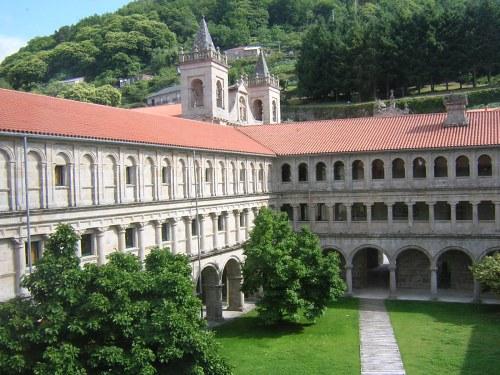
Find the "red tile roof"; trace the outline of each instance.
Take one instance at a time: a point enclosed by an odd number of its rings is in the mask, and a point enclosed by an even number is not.
[[[278,155],[290,155],[332,153],[367,152],[393,150],[483,146],[500,145],[500,110],[468,111],[470,124],[466,127],[443,128],[446,113],[412,115],[400,117],[384,118],[361,118],[303,122],[297,123],[286,123],[275,125],[264,125],[250,126],[238,128],[243,132],[272,150]]]
[[[0,132],[25,132],[34,134],[84,138],[100,140],[107,140],[204,149],[267,155],[275,155],[272,151],[247,136],[243,133],[232,127],[211,124],[178,118],[153,115],[122,109],[9,90],[0,89]]]
[[[133,111],[134,111],[156,115],[181,117],[182,113],[182,104],[170,104],[168,105],[162,105],[150,107],[134,108]]]

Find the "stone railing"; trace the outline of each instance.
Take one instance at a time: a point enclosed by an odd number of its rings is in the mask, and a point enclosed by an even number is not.
[[[210,50],[206,50],[200,51],[194,50],[193,52],[187,53],[181,51],[179,55],[179,64],[194,62],[212,60],[216,61],[224,65],[228,64],[226,55],[218,50],[208,49]]]
[[[279,80],[276,76],[271,75],[269,76],[260,76],[260,78],[257,74],[257,76],[253,77],[248,80],[248,86],[250,87],[265,86],[271,86],[280,89]]]

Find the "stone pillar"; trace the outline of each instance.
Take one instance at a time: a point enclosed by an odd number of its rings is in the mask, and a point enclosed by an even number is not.
[[[500,202],[496,201],[498,202],[494,202],[495,204],[495,227],[496,231],[500,231]]]
[[[225,245],[226,247],[230,246],[230,231],[229,218],[229,214],[227,211],[223,213],[224,221],[224,230],[225,228],[224,239]]]
[[[143,223],[137,223],[136,225],[137,229],[138,247],[138,256],[141,263],[144,261],[145,257],[145,251],[144,236],[145,224]]]
[[[250,217],[249,213],[250,213],[249,209],[247,209],[244,211],[245,223],[245,240],[248,240],[250,231]]]
[[[352,204],[353,203],[350,202],[346,203],[346,213],[347,225],[350,226],[352,222]]]
[[[473,302],[478,303],[480,302],[480,298],[481,286],[480,282],[478,280],[474,279],[473,282]]]
[[[430,270],[431,276],[430,282],[431,290],[431,296],[433,299],[437,299],[438,288],[437,281],[437,267],[435,266],[431,266]]]
[[[184,220],[185,227],[186,247],[185,251],[187,255],[191,255],[192,249],[192,231],[191,224],[192,226],[192,221],[191,217],[187,216],[183,218]]]
[[[437,202],[433,201],[428,203],[429,207],[429,222],[431,230],[432,231],[434,231],[435,227],[435,222],[434,207],[436,203]]]
[[[172,254],[177,254],[177,224],[178,220],[177,218],[173,218],[170,220],[171,228],[171,250]]]
[[[351,264],[345,266],[346,274],[346,285],[347,287],[346,296],[352,296],[353,294],[352,272],[353,266],[353,265]]]
[[[366,208],[367,208],[366,212],[367,220],[368,225],[370,225],[372,220],[372,203],[368,203],[367,205],[366,203]]]
[[[17,296],[25,295],[25,290],[21,286],[21,281],[26,271],[26,266],[25,243],[25,239],[23,238],[18,239],[13,237],[12,241],[14,246],[16,264],[15,287],[15,292]]]
[[[158,220],[153,221],[153,222],[155,230],[155,244],[157,247],[161,247],[162,245],[162,222],[159,220]]]
[[[389,265],[390,277],[390,298],[395,298],[396,296],[397,289],[396,278],[396,266],[395,264],[391,264]]]
[[[299,213],[300,207],[300,205],[293,205],[293,228],[296,232],[298,229],[298,224],[300,212]]]
[[[235,241],[236,243],[240,243],[240,213],[238,210],[234,210],[233,212],[235,221]]]
[[[334,214],[334,205],[330,204],[329,206],[328,204],[328,228],[329,228],[328,232],[332,233],[333,232],[334,220],[333,222]]]
[[[228,283],[227,290],[228,306],[227,310],[232,311],[243,311],[244,301],[244,295],[241,291],[242,276],[236,277],[231,277],[227,279]]]
[[[218,217],[217,213],[211,213],[210,215],[212,220],[212,224],[213,242],[213,250],[218,249]]]
[[[105,262],[104,238],[104,237],[106,230],[106,228],[98,228],[94,231],[96,231],[97,247],[98,265],[103,265]]]
[[[312,203],[308,205],[308,210],[310,227],[313,228],[314,225],[316,221],[316,212],[317,204],[312,204]]]
[[[75,251],[75,255],[79,258],[83,257],[82,256],[81,239],[82,232],[78,232],[76,231],[74,232],[80,236],[80,239],[76,242]]]
[[[456,225],[456,206],[457,202],[455,201],[454,201],[449,202],[449,203],[451,207],[451,227],[452,231],[453,231]]]
[[[206,249],[205,242],[205,227],[204,229],[205,223],[205,219],[206,215],[200,214],[198,220],[199,220],[198,224],[199,234],[198,232],[199,240],[200,252],[203,253],[204,253]]]
[[[388,213],[388,228],[390,232],[392,230],[393,220],[393,203],[391,202],[389,203],[387,203]]]
[[[126,230],[126,226],[122,225],[118,225],[117,227],[118,233],[118,250],[123,252],[125,250],[126,244],[125,234]]]
[[[206,286],[206,319],[209,321],[223,321],[222,310],[222,284],[210,284]]]
[[[69,192],[68,205],[69,206],[71,207],[76,206],[75,192],[76,188],[75,189],[74,168],[74,164],[69,162],[68,167],[68,188]]]
[[[414,222],[413,218],[414,214],[413,213],[413,206],[414,202],[409,202],[407,203],[408,207],[408,225],[409,227],[413,227],[413,222]]]
[[[478,232],[479,230],[479,225],[478,210],[478,206],[479,202],[475,201],[473,201],[472,203],[471,201],[472,207],[472,216],[473,232]]]

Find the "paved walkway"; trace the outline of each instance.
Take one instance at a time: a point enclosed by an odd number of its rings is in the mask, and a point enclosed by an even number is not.
[[[405,375],[405,372],[399,350],[388,314],[385,308],[384,301],[377,299],[360,299],[360,346],[361,368],[361,375]]]

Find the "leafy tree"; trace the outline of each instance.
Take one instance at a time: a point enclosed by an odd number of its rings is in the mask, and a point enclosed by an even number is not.
[[[57,96],[62,98],[111,106],[118,106],[121,102],[121,92],[115,88],[108,84],[96,88],[94,85],[85,83],[80,83],[73,85],[49,85],[47,89],[42,89],[41,91],[48,94],[54,93]]]
[[[189,261],[184,255],[172,255],[167,249],[153,249],[146,259],[144,271],[139,259],[131,254],[116,253],[111,255],[107,264],[102,266],[86,265],[82,270],[74,250],[78,237],[69,225],[60,225],[48,241],[44,255],[37,264],[34,272],[22,281],[31,294],[31,298],[19,299],[0,305],[0,374],[118,374],[229,374],[230,370],[218,353],[211,333],[205,329],[205,322],[199,317],[200,301],[194,294]]]
[[[269,324],[288,319],[295,320],[302,314],[308,319],[314,319],[322,314],[330,301],[343,294],[345,287],[339,272],[339,259],[335,254],[323,255],[318,238],[308,229],[303,229],[298,233],[293,233],[286,214],[276,213],[268,209],[262,209],[257,217],[249,240],[244,249],[246,260],[242,270],[244,279],[242,289],[245,293],[257,293],[262,286],[263,295],[256,304],[260,319]]]
[[[479,263],[473,265],[472,270],[474,277],[483,284],[490,288],[496,294],[500,295],[500,252],[496,252],[493,256],[487,256]]]

